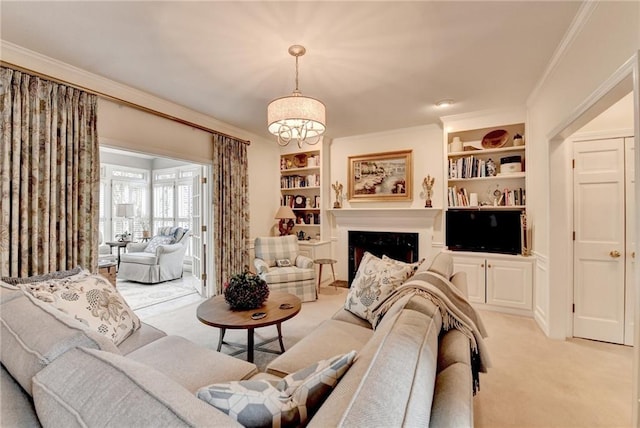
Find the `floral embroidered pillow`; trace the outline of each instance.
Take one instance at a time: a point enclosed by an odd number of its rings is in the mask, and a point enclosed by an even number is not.
[[[391,259],[383,260],[368,252],[365,252],[350,288],[345,304],[345,309],[362,318],[367,320],[373,324],[374,319],[373,312],[387,297],[413,274],[418,265],[414,263],[408,264],[395,261]]]
[[[140,320],[131,309],[117,290],[102,275],[94,275],[87,271],[84,271],[80,274],[61,279],[53,279],[21,286],[38,299],[48,303],[57,309],[71,316],[89,328],[105,336],[113,341],[116,346],[120,344],[136,330],[140,327]]]
[[[155,253],[157,248],[161,245],[168,244],[173,244],[174,240],[173,236],[158,235],[153,237],[144,250],[146,252]]]

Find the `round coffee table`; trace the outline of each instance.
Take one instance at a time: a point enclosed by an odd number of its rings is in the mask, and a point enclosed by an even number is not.
[[[301,300],[293,294],[271,291],[267,301],[259,309],[243,310],[232,310],[225,300],[223,295],[214,296],[200,304],[197,309],[197,319],[206,325],[221,328],[217,351],[220,351],[223,344],[238,347],[243,349],[229,355],[236,355],[247,350],[247,361],[253,362],[255,350],[264,352],[281,353],[285,351],[282,339],[281,323],[293,317],[299,313],[301,308]],[[278,336],[254,345],[254,329],[276,324]],[[224,342],[224,336],[227,329],[247,329],[247,345]],[[275,340],[279,341],[281,352],[263,348],[262,346]],[[264,318],[253,320],[251,315],[260,312],[267,313]],[[281,308],[281,305],[289,305],[291,308]]]

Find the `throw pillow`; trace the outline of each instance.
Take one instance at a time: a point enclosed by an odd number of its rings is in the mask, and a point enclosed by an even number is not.
[[[233,381],[225,384],[215,384],[201,388],[197,393],[198,398],[212,405],[227,414],[245,427],[290,427],[305,426],[352,364],[356,355],[356,350],[346,354],[320,361],[304,369],[289,375],[276,385],[264,380]]]
[[[385,261],[398,264],[402,266],[406,266],[410,267],[412,271],[412,275],[416,272],[418,268],[425,260],[424,258],[416,262],[409,263],[394,259],[391,258],[385,255],[383,255],[381,260]]]
[[[345,309],[361,318],[369,321],[373,325],[374,319],[373,312],[380,304],[386,298],[412,275],[417,267],[415,263],[410,264],[381,259],[368,252],[365,252],[350,288],[345,304]]]
[[[279,267],[289,267],[291,266],[291,262],[290,259],[278,259],[280,260],[276,260],[276,266]]]
[[[104,277],[85,271],[80,274],[61,279],[54,279],[22,285],[25,290],[40,300],[48,303],[57,309],[71,316],[82,323],[87,327],[105,336],[113,341],[116,346],[120,344],[136,330],[140,327],[140,320],[131,309],[120,294]]]
[[[175,239],[171,236],[158,235],[153,237],[143,251],[151,253],[155,253],[158,246],[166,244],[173,244]]]

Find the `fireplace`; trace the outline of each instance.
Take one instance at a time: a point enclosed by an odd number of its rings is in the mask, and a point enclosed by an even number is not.
[[[419,254],[419,233],[367,231],[354,231],[352,230],[348,232],[348,256],[349,264],[348,269],[349,287],[354,278],[363,255],[367,251],[376,256],[381,257],[384,255],[394,259],[406,262],[414,262],[418,261]]]

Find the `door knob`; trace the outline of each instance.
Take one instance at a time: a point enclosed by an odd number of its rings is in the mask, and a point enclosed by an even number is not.
[[[609,254],[612,258],[617,258],[621,256],[620,252],[616,250],[612,250]]]

